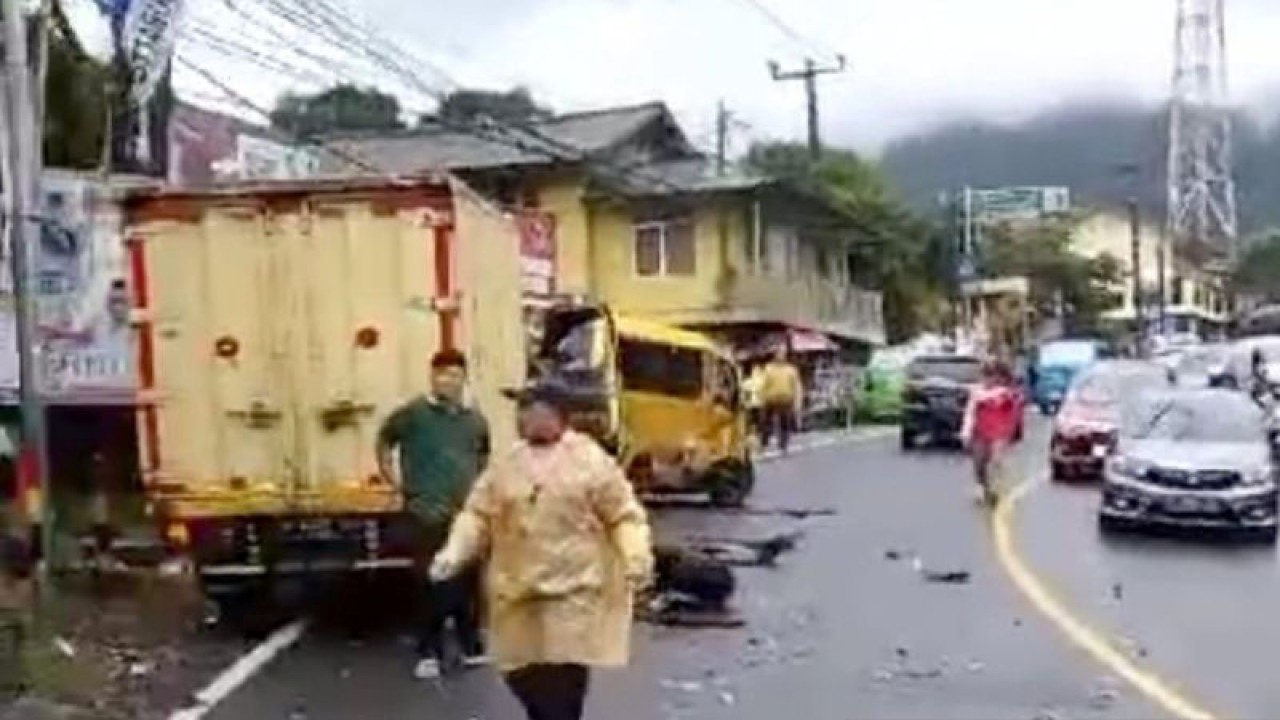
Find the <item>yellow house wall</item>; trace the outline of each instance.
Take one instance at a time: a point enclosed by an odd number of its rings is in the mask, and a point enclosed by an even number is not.
[[[710,205],[695,210],[696,273],[690,276],[642,277],[635,274],[633,242],[635,217],[630,209],[622,206],[602,205],[593,212],[591,225],[594,248],[593,266],[598,296],[620,311],[637,314],[656,314],[715,308],[719,302],[717,287],[722,268],[719,211]],[[731,213],[727,213],[726,222],[727,243],[740,242],[741,222],[735,223]]]
[[[540,208],[553,214],[556,218],[557,238],[557,292],[571,294],[588,294],[592,292],[591,277],[589,214],[583,200],[584,187],[580,178],[565,178],[551,181],[539,188],[537,193]]]

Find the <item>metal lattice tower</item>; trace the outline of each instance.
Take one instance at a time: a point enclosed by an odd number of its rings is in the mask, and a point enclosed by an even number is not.
[[[1206,261],[1232,262],[1237,254],[1237,216],[1232,167],[1231,115],[1228,103],[1224,0],[1176,0],[1178,6],[1168,160],[1167,219],[1170,238],[1176,248]]]

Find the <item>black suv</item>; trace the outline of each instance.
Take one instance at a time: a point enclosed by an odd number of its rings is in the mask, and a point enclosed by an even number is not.
[[[926,438],[933,443],[952,443],[958,441],[971,387],[980,381],[982,361],[976,356],[948,354],[917,357],[908,364],[903,399],[903,412],[901,428],[901,445],[904,450],[914,449],[921,438]]]

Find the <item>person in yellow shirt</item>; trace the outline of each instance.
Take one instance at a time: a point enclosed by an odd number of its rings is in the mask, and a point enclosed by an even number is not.
[[[772,358],[761,371],[760,394],[763,405],[763,419],[761,433],[761,447],[766,451],[774,434],[778,435],[780,450],[785,454],[789,452],[790,440],[803,406],[803,386],[799,371],[790,361],[786,347],[779,347]]]

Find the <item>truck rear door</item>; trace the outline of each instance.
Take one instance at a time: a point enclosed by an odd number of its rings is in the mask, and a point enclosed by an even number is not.
[[[238,514],[274,508],[282,501],[290,478],[298,471],[288,459],[295,432],[288,386],[279,381],[287,372],[286,319],[273,310],[279,306],[282,277],[281,246],[255,203],[245,202],[210,208],[195,218],[178,216],[147,220],[130,237],[134,291],[139,313],[139,351],[144,467],[154,493],[178,514]]]

